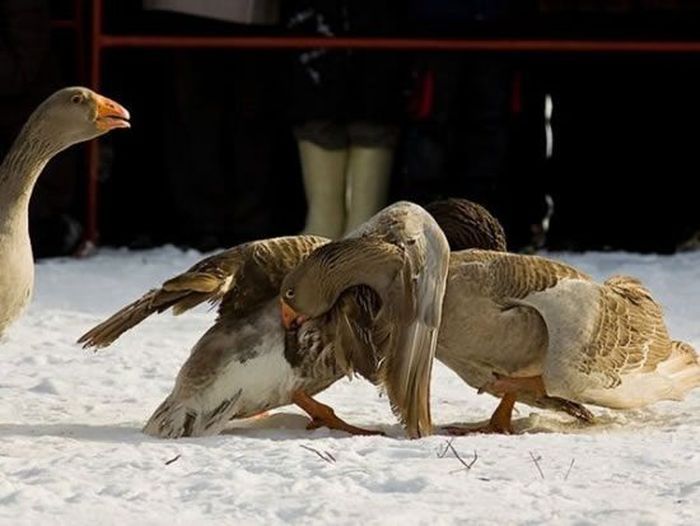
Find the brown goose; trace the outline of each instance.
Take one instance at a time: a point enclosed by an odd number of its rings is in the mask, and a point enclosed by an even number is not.
[[[424,208],[429,211],[445,234],[450,245],[458,249],[465,248],[478,248],[501,251],[505,251],[506,247],[504,230],[499,221],[483,207],[465,199],[451,198],[429,204]],[[372,337],[372,315],[362,311],[362,306],[372,304],[373,298],[367,295],[372,289],[366,288],[359,290],[355,290],[352,299],[354,303],[345,302],[345,312],[338,315],[346,320],[340,327],[346,329],[335,336],[333,343],[337,352],[338,366],[349,373],[356,372],[373,382],[377,382],[377,372],[374,363],[363,362],[362,358],[374,355],[366,348],[375,341]],[[462,353],[459,341],[453,342],[454,325],[446,325],[443,321],[438,338],[438,344],[435,357],[452,369],[466,382],[476,389],[481,389],[490,378],[472,374],[475,366],[468,354]],[[565,412],[585,422],[591,422],[594,416],[580,404],[550,396],[536,397],[528,393],[521,393],[518,397],[518,401],[542,408]],[[344,353],[352,353],[354,348],[362,351],[353,355],[354,367],[348,367],[348,363],[352,359],[344,357]],[[293,315],[288,310],[285,315],[289,324]],[[325,324],[328,334],[333,335],[333,329]],[[448,277],[448,289],[453,281]],[[480,430],[486,431],[491,428],[487,427]],[[457,294],[451,291],[451,296]]]
[[[204,259],[184,273],[165,282],[160,288],[152,290],[79,338],[84,347],[102,348],[109,345],[123,333],[152,314],[172,309],[176,315],[204,302],[219,303],[219,314],[215,323],[199,340],[179,372],[173,390],[152,415],[144,428],[147,434],[164,438],[218,434],[232,418],[245,418],[273,408],[293,403],[305,410],[312,418],[309,429],[323,425],[355,434],[377,433],[352,426],[337,418],[330,408],[310,398],[329,386],[345,374],[335,365],[335,355],[331,343],[335,314],[304,323],[298,330],[285,333],[280,324],[278,291],[284,276],[311,252],[330,240],[313,236],[291,236],[247,243]],[[352,292],[339,299],[341,309],[354,302]],[[372,313],[372,305],[366,305],[363,310]]]
[[[700,386],[700,366],[697,355],[689,344],[669,339],[659,306],[639,281],[628,277],[612,277],[601,285],[572,267],[545,258],[476,250],[468,250],[452,254],[443,318],[437,353],[440,359],[471,385],[481,385],[483,390],[502,397],[500,405],[483,431],[510,432],[512,408],[516,399],[585,403],[612,408],[637,408],[662,400],[681,400],[690,389]],[[452,428],[455,433],[471,432],[475,429]]]
[[[381,301],[376,316],[365,316],[365,324],[358,321],[363,318],[345,311],[336,327],[335,350],[338,363],[345,364],[348,374],[359,366],[362,375],[382,385],[387,393],[393,409],[405,426],[409,437],[419,437],[432,433],[429,399],[430,375],[442,312],[442,304],[449,260],[449,244],[435,220],[422,208],[410,202],[399,202],[384,209],[345,239],[327,244],[317,249],[284,278],[281,290],[282,310],[285,327],[293,329],[308,319],[316,319],[333,311],[340,296],[354,287],[363,286],[374,291]]]
[[[129,127],[129,113],[120,105],[83,87],[69,87],[58,91],[46,99],[31,115],[19,134],[0,167],[0,335],[19,317],[28,303],[32,293],[34,280],[34,264],[28,229],[28,208],[34,185],[49,160],[61,151],[74,144],[89,140],[116,128]]]
[[[484,207],[467,199],[457,198],[451,198],[433,202],[424,207],[434,217],[444,232],[453,252],[472,248],[505,252],[507,249],[505,232],[500,222]],[[455,371],[465,382],[482,392],[483,376],[473,376],[474,365],[470,361],[468,355],[461,355],[459,359],[454,359],[453,355],[460,354],[459,350],[440,343],[449,339],[450,333],[441,331],[436,352],[436,358]],[[580,404],[550,396],[542,398],[535,397],[528,393],[521,393],[517,401],[545,409],[565,412],[584,422],[592,422],[594,418],[593,414]],[[489,425],[482,430],[489,430]]]

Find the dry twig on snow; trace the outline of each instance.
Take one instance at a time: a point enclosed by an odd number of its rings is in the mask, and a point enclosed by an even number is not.
[[[564,477],[564,481],[566,481],[568,479],[569,475],[570,474],[575,462],[575,458],[572,458],[571,462],[567,471]]]
[[[323,460],[328,463],[335,463],[336,461],[335,457],[331,453],[327,451],[322,452],[312,447],[301,444],[300,447],[312,452],[319,456]]]
[[[539,463],[539,460],[541,460],[541,457],[537,456],[537,457],[531,452],[529,452],[530,456],[532,459],[539,472],[542,479],[546,479]]]
[[[454,438],[451,439],[446,441],[444,449],[440,453],[440,450],[437,454],[438,458],[444,458],[448,451],[451,451],[455,457],[464,467],[460,469],[452,471],[451,473],[457,472],[463,470],[461,469],[471,470],[471,469],[478,459],[478,455],[475,449],[473,459],[469,463],[465,462],[456,450],[452,444]]]
[[[181,456],[179,453],[178,455],[177,455],[171,459],[166,461],[165,464],[165,465],[169,465],[173,463],[178,460]]]

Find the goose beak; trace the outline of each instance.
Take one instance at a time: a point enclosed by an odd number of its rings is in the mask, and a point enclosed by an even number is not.
[[[281,310],[282,324],[286,330],[294,330],[298,328],[303,323],[307,320],[307,317],[299,314],[283,300],[281,298]]]
[[[97,112],[95,120],[98,128],[103,131],[108,131],[117,128],[130,128],[129,120],[130,116],[129,112],[122,106],[116,102],[100,95],[94,94]]]

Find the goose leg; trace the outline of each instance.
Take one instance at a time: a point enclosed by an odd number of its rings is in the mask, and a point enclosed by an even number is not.
[[[513,409],[517,396],[512,393],[506,393],[501,400],[498,406],[491,417],[488,423],[482,426],[476,427],[449,426],[444,429],[450,434],[457,435],[463,435],[476,433],[509,434],[513,433],[511,422]]]
[[[369,430],[350,425],[335,415],[332,408],[317,401],[303,391],[296,391],[292,397],[292,401],[309,415],[312,419],[306,429],[315,429],[322,426],[343,431],[356,435],[383,435],[384,433],[377,431]]]
[[[526,377],[509,377],[501,375],[497,373],[493,373],[494,379],[478,390],[479,394],[485,391],[496,393],[507,393],[516,394],[526,392],[536,396],[538,398],[543,398],[547,396],[546,390],[541,375]]]

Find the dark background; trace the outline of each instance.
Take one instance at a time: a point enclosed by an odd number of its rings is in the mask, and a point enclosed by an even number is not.
[[[504,222],[512,249],[619,249],[648,252],[672,253],[700,230],[697,190],[700,56],[693,54],[558,54],[382,52],[387,63],[400,69],[401,134],[391,186],[391,200],[406,198],[422,203],[445,196],[461,196],[483,202]],[[139,248],[168,243],[208,250],[255,238],[294,233],[303,228],[305,205],[298,156],[291,130],[294,118],[291,81],[299,51],[117,49],[104,51],[101,92],[125,105],[132,113],[132,130],[114,132],[101,141],[100,216],[101,244]],[[379,21],[374,36],[494,37],[692,40],[700,36],[700,2],[667,1],[467,2],[386,2],[392,13],[376,14],[376,2],[366,2],[368,11]],[[32,202],[32,235],[38,256],[66,254],[77,248],[85,213],[85,151],[82,145],[58,156],[41,179]],[[4,153],[26,117],[39,102],[59,86],[86,82],[76,57],[76,35],[72,30],[54,27],[46,30],[50,40],[32,39],[34,68],[17,83],[0,76],[0,154]],[[140,1],[106,1],[105,30],[112,33],[221,35],[244,34],[289,34],[283,23],[274,27],[254,27],[168,13],[143,12]],[[71,15],[71,1],[0,1],[0,33],[9,20],[1,18],[4,10],[41,12],[46,24]],[[545,157],[544,96],[553,99],[553,157]],[[554,209],[546,238],[537,229],[547,209],[545,194],[553,197]],[[434,95],[425,94],[428,81]]]

